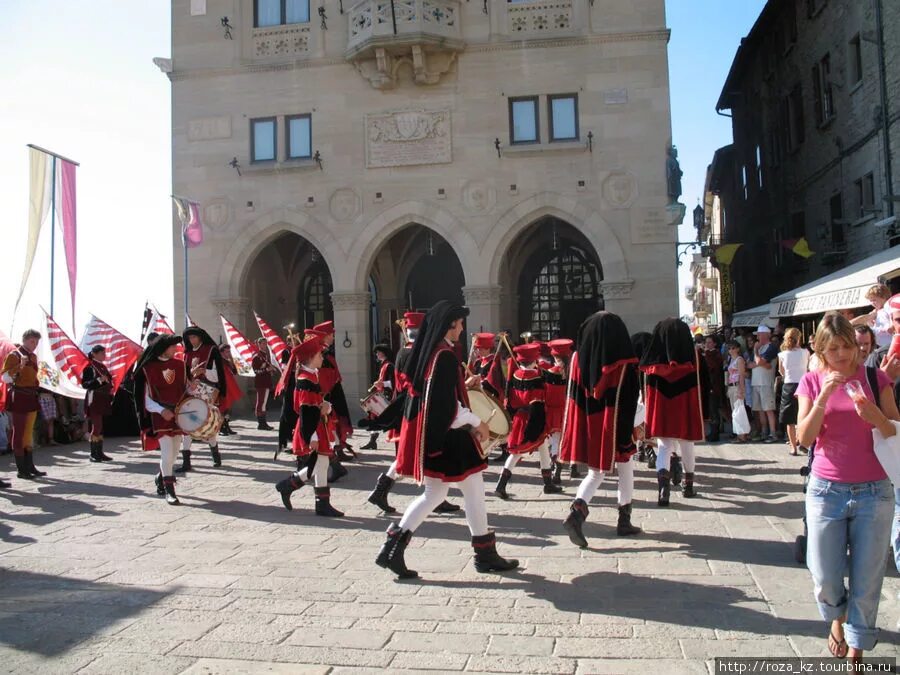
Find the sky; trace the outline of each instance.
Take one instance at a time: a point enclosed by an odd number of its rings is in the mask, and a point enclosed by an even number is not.
[[[0,155],[5,163],[0,192],[4,213],[0,222],[0,329],[16,338],[27,327],[39,325],[42,306],[50,310],[50,226],[44,226],[36,260],[13,326],[13,309],[22,275],[28,211],[28,142],[78,161],[78,275],[74,332],[61,245],[57,245],[54,313],[61,326],[78,340],[91,312],[135,338],[139,335],[143,303],[149,299],[170,317],[173,311],[171,224],[170,83],[152,62],[153,57],[170,57],[170,0],[1,0],[0,43],[4,45],[3,95],[0,99]],[[689,210],[678,241],[693,241],[690,213],[702,195],[706,169],[716,149],[731,142],[730,119],[716,115],[715,104],[741,37],[747,35],[765,0],[667,0],[667,22],[672,32],[669,49],[673,136],[684,173],[682,201]],[[682,290],[690,282],[689,255],[684,256],[677,289],[683,314],[689,309]]]

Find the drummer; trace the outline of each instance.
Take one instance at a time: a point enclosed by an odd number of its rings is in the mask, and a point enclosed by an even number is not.
[[[393,401],[394,377],[394,367],[392,353],[390,346],[384,343],[378,343],[373,349],[373,353],[379,366],[379,375],[370,390],[379,393],[385,402]],[[379,431],[372,431],[370,435],[370,441],[365,445],[359,447],[363,449],[372,450],[377,449],[377,439],[379,435]],[[372,419],[375,415],[367,409],[368,419]]]
[[[494,350],[494,345],[496,336],[492,333],[476,333],[473,337],[474,362],[472,367],[474,378],[470,377],[466,384],[470,388],[480,388],[489,395],[493,397],[502,408],[505,406],[505,396],[506,380],[503,370],[499,343]],[[500,455],[495,461],[504,462],[508,456],[507,443],[503,442],[499,447]]]

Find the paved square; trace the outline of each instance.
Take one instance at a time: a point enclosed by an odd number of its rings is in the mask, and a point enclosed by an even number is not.
[[[699,445],[698,500],[685,500],[676,492],[668,511],[655,507],[655,475],[644,467],[637,472],[634,519],[646,532],[635,539],[615,537],[614,480],[602,487],[584,530],[592,546],[583,552],[570,544],[561,527],[576,485],[568,480],[565,495],[543,496],[536,464],[522,464],[510,487],[512,502],[487,497],[502,556],[520,558],[522,570],[501,576],[477,574],[472,567],[469,533],[462,515],[431,517],[415,536],[406,555],[422,579],[401,583],[373,563],[388,522],[365,498],[392,456],[385,445],[349,465],[351,475],[333,486],[332,501],[347,517],[337,521],[314,517],[312,488],[294,493],[295,511],[286,512],[273,485],[291,469],[289,458],[273,464],[274,432],[260,432],[238,421],[239,436],[222,440],[223,468],[213,470],[206,446],[194,446],[195,472],[177,483],[182,506],[169,507],[153,488],[157,453],[142,453],[135,443],[106,442],[115,462],[90,465],[86,445],[39,450],[35,458],[50,476],[36,483],[12,479],[13,489],[0,492],[0,652],[6,672],[331,673],[404,670],[541,673],[708,672],[713,656],[826,656],[826,626],[818,617],[807,570],[793,561],[793,540],[802,530],[801,458],[789,458],[786,445]],[[884,588],[880,614],[881,641],[872,655],[897,656],[900,581],[891,566]],[[397,484],[391,502],[401,510],[419,490],[408,482]],[[498,475],[493,466],[485,476],[489,487]]]

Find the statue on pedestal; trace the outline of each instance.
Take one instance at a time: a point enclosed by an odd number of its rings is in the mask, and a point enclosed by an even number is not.
[[[677,158],[677,150],[674,145],[670,145],[667,150],[666,170],[667,182],[667,191],[669,204],[675,204],[682,193],[682,185],[681,180],[683,173]]]

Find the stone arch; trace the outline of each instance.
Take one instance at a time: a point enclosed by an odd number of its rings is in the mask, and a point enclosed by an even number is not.
[[[294,209],[282,208],[265,213],[239,233],[232,242],[221,263],[216,286],[218,295],[222,297],[237,297],[241,295],[248,272],[257,255],[270,243],[283,233],[294,233],[310,242],[320,252],[332,275],[338,270],[337,261],[340,254],[339,244],[331,232],[315,219],[303,212]]]
[[[593,247],[600,261],[605,281],[626,281],[629,277],[625,256],[618,239],[611,227],[598,213],[580,204],[574,198],[544,192],[523,201],[505,213],[493,226],[483,246],[489,279],[484,282],[494,285],[500,284],[502,261],[509,247],[522,232],[542,217],[553,216],[570,224],[585,236]]]
[[[407,201],[387,209],[370,220],[361,230],[347,256],[346,264],[335,270],[337,274],[334,287],[344,289],[366,289],[368,276],[375,257],[383,245],[397,232],[411,224],[420,224],[439,234],[452,248],[463,267],[463,272],[466,282],[474,275],[480,255],[478,245],[474,238],[452,214],[431,204],[420,201]]]

